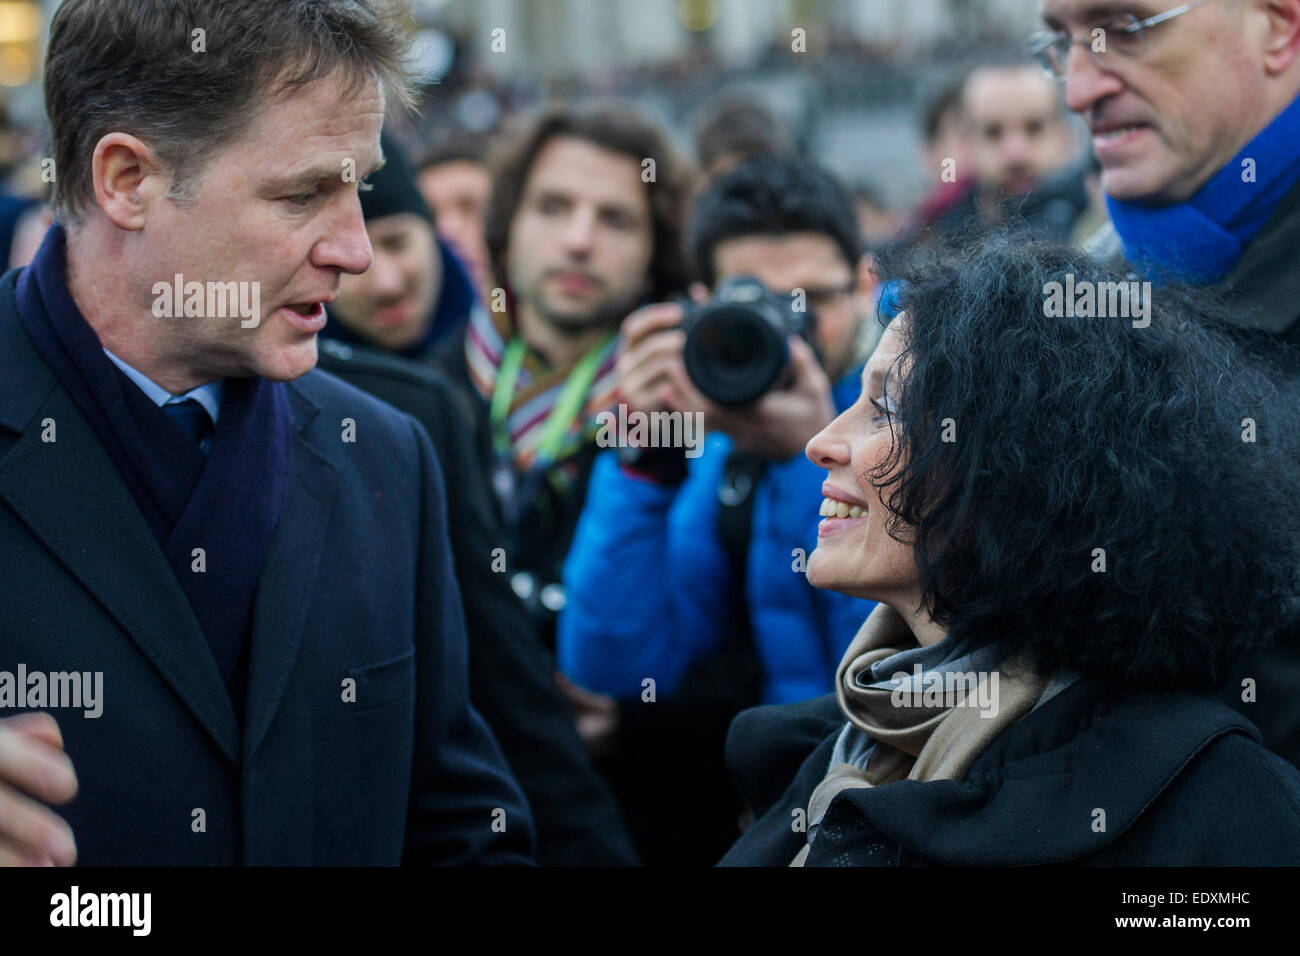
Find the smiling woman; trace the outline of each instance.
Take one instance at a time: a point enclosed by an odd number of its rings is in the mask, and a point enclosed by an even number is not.
[[[746,712],[733,725],[727,748],[732,771],[758,819],[723,862],[760,864],[949,863],[1257,864],[1300,860],[1300,774],[1259,745],[1255,726],[1207,694],[1284,626],[1291,596],[1300,591],[1300,511],[1293,492],[1300,483],[1300,427],[1281,355],[1223,331],[1227,313],[1205,297],[1166,287],[1155,292],[1149,326],[1122,319],[1048,317],[1042,289],[1051,281],[1104,282],[1122,279],[1070,249],[993,240],[952,263],[923,258],[884,267],[904,287],[903,308],[864,371],[862,397],[808,443],[808,457],[827,470],[819,540],[807,570],[812,584],[880,601],[840,663],[835,698]],[[797,737],[806,756],[792,786],[774,788],[767,756],[786,753]],[[1242,811],[1202,833],[1220,801]],[[965,694],[920,694],[921,687],[966,687]],[[1194,825],[1203,831],[1195,846],[1181,836]]]
[[[907,287],[907,320],[892,339],[899,357],[880,373],[896,385],[889,477],[865,483],[888,503],[891,534],[909,541],[920,595],[938,622],[961,636],[997,636],[1007,651],[1028,647],[1045,669],[1068,663],[1118,686],[1213,690],[1223,682],[1229,662],[1259,646],[1279,620],[1278,595],[1296,594],[1297,485],[1294,405],[1278,392],[1287,375],[1269,354],[1247,349],[1225,331],[1230,313],[1203,293],[1163,287],[1154,291],[1149,326],[1118,317],[1063,319],[1045,314],[1043,289],[1056,279],[1101,284],[1122,279],[1070,250],[994,242],[954,264],[903,262],[894,270]]]

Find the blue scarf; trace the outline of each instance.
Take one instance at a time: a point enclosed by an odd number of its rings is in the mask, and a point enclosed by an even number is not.
[[[1113,225],[1122,241],[1127,259],[1140,271],[1159,283],[1177,279],[1201,286],[1218,282],[1227,275],[1300,177],[1300,98],[1296,99],[1188,200],[1160,207],[1133,201],[1106,200]],[[1243,181],[1246,160],[1253,161],[1255,182]]]
[[[66,284],[66,232],[56,223],[48,232],[33,262],[19,276],[16,289],[19,317],[48,366],[82,412],[108,454],[167,559],[198,620],[235,705],[236,717],[242,717],[252,605],[261,565],[286,498],[291,454],[291,424],[286,385],[257,378],[226,378],[221,412],[207,455],[105,355],[98,336],[80,312]],[[192,551],[199,546],[205,550],[205,573],[194,572]]]

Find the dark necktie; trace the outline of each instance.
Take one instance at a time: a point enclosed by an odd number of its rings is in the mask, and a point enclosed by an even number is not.
[[[196,399],[188,398],[183,401],[163,405],[162,410],[193,440],[202,447],[205,439],[210,435],[213,429],[213,423],[205,408]]]

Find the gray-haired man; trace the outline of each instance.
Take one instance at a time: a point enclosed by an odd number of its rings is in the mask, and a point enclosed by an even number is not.
[[[1084,0],[1044,0],[1041,13],[1048,30],[1031,41],[1045,67],[1064,81],[1067,104],[1084,118],[1091,132],[1112,223],[1092,242],[1095,253],[1128,260],[1146,278],[1191,282],[1230,296],[1243,335],[1258,337],[1266,349],[1282,342],[1300,345],[1300,272],[1295,263],[1300,237],[1300,0],[1197,0],[1171,7],[1168,0],[1137,0],[1116,5]],[[1225,685],[1225,699],[1259,725],[1267,746],[1300,767],[1300,598],[1292,598],[1294,613],[1276,648],[1251,661]],[[1279,351],[1278,386],[1300,395],[1300,353]],[[1243,427],[1253,438],[1255,425],[1248,409],[1242,409]],[[1262,423],[1260,440],[1292,440],[1294,436],[1267,434]]]

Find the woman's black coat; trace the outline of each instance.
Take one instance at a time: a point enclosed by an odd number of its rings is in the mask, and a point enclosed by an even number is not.
[[[1300,865],[1300,772],[1261,746],[1255,726],[1214,698],[1164,692],[1122,699],[1106,695],[1095,680],[1078,681],[1006,730],[975,762],[965,781],[901,781],[876,788],[848,790],[830,804],[805,865],[1037,865],[1071,863],[1094,865]],[[809,796],[826,771],[834,741],[845,720],[832,694],[803,704],[752,709],[741,714],[732,725],[727,744],[728,767],[757,819],[721,861],[721,865],[787,866],[808,838],[799,828]]]

